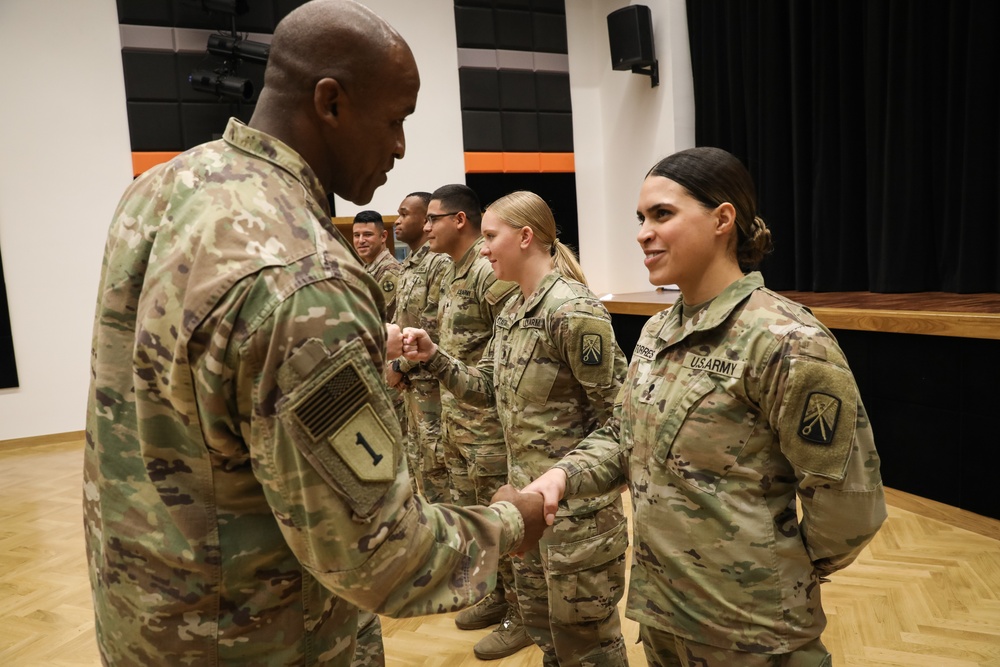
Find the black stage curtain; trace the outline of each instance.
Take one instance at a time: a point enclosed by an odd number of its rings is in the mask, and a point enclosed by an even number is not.
[[[18,387],[18,378],[16,368],[6,293],[6,288],[3,276],[2,258],[0,258],[0,389]]]
[[[810,291],[868,291],[890,293],[933,291],[965,293],[1000,292],[1000,22],[1000,2],[991,0],[687,0],[695,95],[697,144],[723,147],[741,158],[750,169],[758,188],[760,212],[774,233],[776,250],[761,267],[771,288]]]

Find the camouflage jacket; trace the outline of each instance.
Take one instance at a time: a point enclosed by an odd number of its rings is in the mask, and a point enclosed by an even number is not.
[[[871,427],[847,361],[831,333],[804,307],[764,288],[760,273],[752,273],[725,289],[710,305],[685,323],[681,303],[649,319],[638,342],[612,420],[557,465],[570,475],[568,493],[614,488],[625,479],[631,485],[636,545],[626,614],[635,620],[702,643],[749,652],[785,653],[821,635],[826,621],[820,599],[820,578],[851,563],[878,530],[887,515]],[[802,520],[796,518],[796,495],[801,503]]]
[[[401,270],[401,263],[389,252],[388,248],[384,248],[377,257],[369,264],[365,268],[382,290],[385,304],[387,322],[394,322],[395,316],[398,281]]]
[[[119,204],[105,250],[94,330],[84,473],[85,533],[99,645],[105,664],[349,665],[353,656],[357,606],[398,616],[455,610],[493,590],[497,557],[521,539],[523,525],[513,505],[501,502],[492,509],[425,505],[410,491],[398,426],[381,377],[386,346],[380,291],[332,225],[323,188],[300,156],[278,141],[232,120],[221,140],[198,146],[135,180]]]
[[[612,415],[614,401],[626,373],[627,362],[616,342],[607,310],[586,286],[554,272],[546,276],[527,300],[519,290],[496,318],[494,336],[477,367],[471,368],[439,351],[426,365],[462,400],[496,403],[509,453],[509,482],[520,489],[545,471]],[[562,516],[588,514],[621,498],[619,489],[611,489],[593,496],[573,498],[563,502],[558,513]]]
[[[439,312],[439,347],[452,357],[470,366],[475,366],[480,360],[493,334],[494,321],[505,303],[518,289],[517,283],[497,280],[488,260],[479,254],[484,240],[480,237],[444,276]],[[505,440],[495,405],[463,401],[442,385],[442,436],[455,443],[476,444],[501,443]]]
[[[429,244],[426,243],[404,259],[397,289],[397,305],[395,322],[402,328],[415,327],[422,329],[436,342],[438,338],[438,311],[442,288],[443,278],[452,264],[451,257],[442,253],[434,253],[430,251]],[[416,363],[400,358],[400,370],[414,377],[427,379],[431,376]]]

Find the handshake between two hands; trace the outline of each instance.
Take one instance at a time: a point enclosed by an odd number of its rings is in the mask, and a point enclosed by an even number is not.
[[[546,528],[554,522],[558,503],[565,494],[567,478],[565,472],[559,468],[553,468],[548,471],[519,491],[509,484],[502,486],[491,499],[492,503],[503,501],[511,502],[519,510],[524,522],[524,538],[515,551],[519,554],[535,548]]]

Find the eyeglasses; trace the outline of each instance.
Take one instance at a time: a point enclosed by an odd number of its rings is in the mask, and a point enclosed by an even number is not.
[[[460,211],[455,212],[435,214],[426,214],[426,222],[433,224],[439,219],[446,217],[457,215]]]

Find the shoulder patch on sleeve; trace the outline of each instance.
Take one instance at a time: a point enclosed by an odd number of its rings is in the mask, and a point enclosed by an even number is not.
[[[353,340],[317,365],[308,379],[292,389],[279,409],[278,417],[290,432],[297,448],[325,481],[341,494],[359,517],[367,518],[375,511],[397,475],[398,433],[379,416],[395,414],[370,362],[368,352],[361,340]],[[315,363],[315,351],[310,349],[311,362]],[[296,364],[294,355],[285,364]]]
[[[396,277],[391,275],[387,275],[382,279],[381,286],[382,290],[387,293],[395,292],[396,288]]]
[[[791,357],[783,402],[779,415],[779,425],[782,450],[793,465],[811,473],[838,480],[843,478],[854,440],[857,416],[857,387],[849,370],[827,362],[805,357]]]
[[[566,340],[568,361],[578,381],[587,386],[605,386],[613,382],[616,343],[610,323],[599,318],[578,316],[569,319],[568,340]]]

